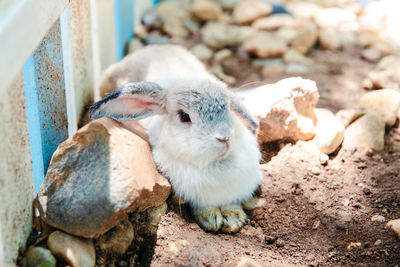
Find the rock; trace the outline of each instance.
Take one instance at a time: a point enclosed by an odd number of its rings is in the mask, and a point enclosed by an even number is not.
[[[256,261],[250,258],[246,257],[242,257],[240,261],[237,265],[237,267],[261,267],[261,265],[256,262]]]
[[[385,123],[383,119],[378,114],[372,113],[367,113],[358,119],[349,126],[345,131],[343,146],[347,148],[364,148],[368,150],[377,151],[382,151],[384,148],[384,143]]]
[[[141,22],[146,28],[151,29],[161,29],[163,25],[163,20],[158,12],[156,8],[152,8],[146,11],[145,11],[141,19]]]
[[[315,175],[319,175],[321,172],[320,168],[318,166],[314,166],[310,169],[312,174]]]
[[[217,20],[221,16],[222,12],[221,6],[219,5],[217,1],[207,0],[194,0],[191,7],[191,11],[193,15],[201,20]]]
[[[286,14],[278,14],[280,15],[275,15],[267,17],[260,18],[256,20],[252,23],[252,27],[258,30],[271,31],[277,30],[278,29],[282,27],[294,27],[295,23],[295,20],[290,15]]]
[[[174,0],[165,0],[167,1],[162,1],[156,6],[158,14],[162,19],[164,21],[163,28],[164,31],[171,36],[184,38],[189,34],[188,30],[183,26],[183,21],[189,18],[190,1]]]
[[[253,36],[257,33],[257,30],[249,26],[232,26],[231,29],[231,33],[232,37],[231,38],[237,42],[235,43],[242,43],[244,42]]]
[[[134,38],[129,42],[128,47],[128,54],[130,54],[140,49],[144,46],[140,40],[141,39],[135,38]]]
[[[319,30],[319,42],[320,44],[324,49],[335,50],[339,49],[341,46],[340,40],[339,40],[337,31],[331,28],[323,28]]]
[[[314,139],[321,152],[328,154],[332,153],[339,147],[343,140],[345,128],[343,124],[337,119],[336,119],[334,114],[330,111],[326,109],[315,109],[315,113],[317,117],[317,124],[315,128],[316,135]]]
[[[305,74],[309,72],[309,68],[306,65],[298,63],[290,63],[286,65],[285,72],[288,74]]]
[[[374,246],[380,246],[382,244],[382,240],[379,239],[375,241]]]
[[[232,56],[232,51],[229,49],[223,49],[219,51],[214,54],[214,61],[219,62],[223,61],[228,58]]]
[[[396,219],[394,220],[390,220],[386,225],[386,227],[392,229],[399,238],[400,238],[400,219]]]
[[[370,72],[369,77],[371,81],[373,87],[378,89],[385,88],[400,89],[400,57],[396,56],[387,56],[383,58],[378,64],[374,71]]]
[[[260,208],[266,205],[266,200],[263,198],[255,197],[253,197],[248,200],[247,200],[242,203],[242,207],[246,210],[253,210],[259,208]]]
[[[49,248],[53,254],[67,262],[73,267],[91,267],[95,266],[95,249],[92,240],[88,239],[78,238],[62,232],[60,231],[55,231],[49,235],[47,242]]]
[[[206,61],[207,61],[213,57],[213,51],[203,44],[198,44],[196,45],[190,49],[190,52],[194,54],[195,56],[201,60]]]
[[[375,63],[376,62],[382,57],[382,52],[377,49],[372,48],[369,48],[362,50],[361,57],[367,61]]]
[[[217,49],[223,48],[230,45],[234,45],[236,42],[233,31],[233,26],[226,23],[218,22],[213,22],[211,21],[206,23],[206,24],[201,30],[202,38],[204,43],[210,47]]]
[[[274,242],[278,239],[277,238],[276,236],[265,236],[264,238],[264,242],[267,244],[272,245],[270,244],[276,243]]]
[[[234,9],[237,4],[238,4],[240,0],[219,0],[219,3],[224,10],[230,11]]]
[[[283,63],[276,63],[278,64],[274,64],[264,65],[264,66],[261,71],[261,74],[263,78],[268,78],[272,77],[279,76],[285,73],[285,67]]]
[[[304,54],[306,53],[314,46],[318,39],[318,32],[316,27],[314,23],[308,23],[305,25],[300,29],[299,29],[297,34],[290,40],[289,45],[293,48],[297,50],[299,52]]]
[[[381,41],[381,39],[378,34],[377,32],[367,29],[362,29],[358,31],[357,30],[356,40],[357,44],[361,47],[365,48],[366,47],[370,47],[374,44],[380,41]]]
[[[293,38],[297,36],[298,32],[297,29],[287,27],[283,27],[276,31],[275,36],[279,39],[287,43],[289,43]]]
[[[285,245],[284,241],[280,238],[278,238],[275,243],[276,247],[280,248],[285,246]]]
[[[170,192],[170,183],[158,172],[152,156],[149,144],[139,136],[142,129],[138,124],[132,129],[136,134],[127,129],[120,123],[108,118],[102,118],[91,122],[79,130],[71,137],[59,145],[53,156],[43,184],[38,193],[40,216],[46,223],[74,235],[91,238],[99,236],[113,227],[130,212],[141,211],[153,206],[158,206],[165,202]]]
[[[56,265],[56,260],[55,258],[49,250],[41,247],[33,247],[28,250],[28,251],[26,255],[26,267],[34,267],[41,266],[44,264],[48,264],[45,266],[51,266],[55,267]]]
[[[272,5],[265,1],[261,0],[241,0],[236,6],[233,11],[233,18],[236,23],[241,24],[251,23],[252,22],[256,19],[265,16],[269,15],[272,11],[273,9]]]
[[[194,34],[196,34],[200,31],[200,27],[198,23],[196,21],[189,19],[187,19],[183,21],[183,26],[189,31]]]
[[[348,246],[347,245],[347,250],[351,250],[356,248],[360,248],[361,247],[361,243],[359,242],[350,242]]]
[[[298,77],[284,79],[274,84],[261,86],[249,93],[244,99],[244,103],[252,114],[259,120],[259,126],[256,133],[258,139],[260,143],[282,139],[305,140],[309,140],[313,138],[315,134],[314,126],[316,123],[316,117],[314,112],[314,108],[319,98],[318,90],[314,81],[308,80]]]
[[[297,2],[288,2],[286,6],[291,14],[295,17],[304,19],[308,20],[312,20],[317,12],[321,10],[321,6],[316,3],[307,2],[301,1]]]
[[[287,47],[286,43],[276,38],[273,34],[266,32],[259,32],[249,38],[244,44],[244,48],[249,52],[254,54],[261,58],[269,58],[278,57],[282,56],[285,52]]]
[[[218,78],[229,84],[233,84],[236,80],[233,76],[230,76],[224,73],[223,68],[222,69],[221,65],[215,65],[211,68],[211,72]]]
[[[385,122],[388,127],[392,126],[395,124],[397,117],[397,113],[400,107],[400,92],[395,90],[389,89],[384,89],[380,90],[374,91],[366,93],[362,96],[359,102],[359,108],[374,112],[381,116]]]
[[[344,109],[339,111],[338,111],[335,116],[344,126],[346,128],[354,121],[359,118],[366,113],[365,112],[365,111],[357,109]]]
[[[380,215],[374,215],[373,217],[372,215],[371,221],[375,222],[379,222],[381,223],[386,221],[384,220],[386,220],[384,216]]]
[[[312,64],[312,60],[301,53],[294,49],[288,49],[285,53],[283,57],[283,60],[287,63],[299,63],[305,65],[310,65]]]
[[[134,236],[134,231],[131,223],[127,218],[118,224],[113,228],[99,237],[97,241],[97,245],[103,250],[114,253],[114,254],[121,255],[125,253],[131,244],[133,240]]]
[[[336,30],[336,31],[353,29],[352,27],[357,27],[357,17],[352,11],[344,9],[336,8],[326,8],[318,11],[317,12],[314,19],[316,24],[321,28],[330,28]]]
[[[145,37],[144,41],[146,45],[151,45],[155,44],[159,45],[170,44],[169,38],[165,36],[161,35],[154,34],[150,34]]]
[[[329,156],[325,153],[322,152],[320,155],[319,160],[321,164],[322,165],[324,166],[328,164]]]
[[[148,228],[147,228],[150,234],[152,235],[156,235],[158,227],[159,221],[160,223],[161,218],[166,212],[168,207],[166,203],[165,203],[158,207],[152,207],[148,209],[145,211],[148,219],[149,221]]]

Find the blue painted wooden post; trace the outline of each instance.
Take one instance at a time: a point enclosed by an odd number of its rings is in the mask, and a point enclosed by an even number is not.
[[[124,57],[126,44],[128,43],[133,36],[133,0],[114,0],[114,13],[116,32],[116,49],[117,49],[116,53],[118,62]]]
[[[155,5],[159,3],[159,0],[153,0],[153,5]]]
[[[31,147],[35,192],[37,193],[42,183],[51,158],[58,145],[68,137],[68,125],[65,88],[63,53],[59,19],[52,27],[33,54],[28,60],[24,66],[23,71],[27,105],[28,123]]]

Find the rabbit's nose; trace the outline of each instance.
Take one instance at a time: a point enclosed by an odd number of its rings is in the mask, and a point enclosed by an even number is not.
[[[220,142],[224,143],[228,143],[229,141],[229,137],[222,138],[216,137],[216,139]]]

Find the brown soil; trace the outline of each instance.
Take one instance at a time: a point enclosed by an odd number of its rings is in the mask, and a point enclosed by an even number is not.
[[[239,233],[232,235],[206,233],[196,224],[185,207],[170,203],[167,214],[163,216],[156,237],[146,249],[142,251],[140,260],[135,262],[141,265],[162,266],[236,266],[242,257],[251,258],[263,266],[400,266],[400,242],[392,231],[385,228],[386,222],[372,222],[371,217],[376,214],[383,215],[387,220],[400,218],[400,159],[400,129],[398,124],[387,131],[384,153],[367,155],[361,151],[349,151],[341,149],[331,157],[325,166],[321,164],[318,153],[312,142],[283,143],[268,144],[263,147],[265,163],[260,164],[266,175],[261,187],[261,197],[265,199],[267,204],[249,214],[250,221]],[[330,109],[335,112],[340,109],[355,107],[359,98],[364,92],[360,85],[374,65],[360,59],[360,51],[356,49],[349,49],[344,51],[334,52],[315,50],[309,55],[316,62],[309,74],[302,76],[316,81],[321,95],[318,106]],[[277,81],[284,77],[265,80],[269,83]],[[351,248],[348,246],[353,242],[360,242]]]

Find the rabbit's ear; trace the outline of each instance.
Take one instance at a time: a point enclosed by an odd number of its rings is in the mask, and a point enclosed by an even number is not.
[[[90,110],[90,118],[95,119],[102,117],[108,117],[119,121],[132,120],[139,120],[154,114],[161,114],[166,113],[164,105],[166,96],[165,91],[158,84],[151,82],[136,82],[132,83],[128,83],[123,86],[113,93],[104,98],[93,105]]]
[[[250,129],[254,134],[258,126],[258,124],[244,105],[239,97],[238,97],[232,93],[229,93],[231,100],[231,108],[234,113],[235,113],[247,124],[249,129]]]

